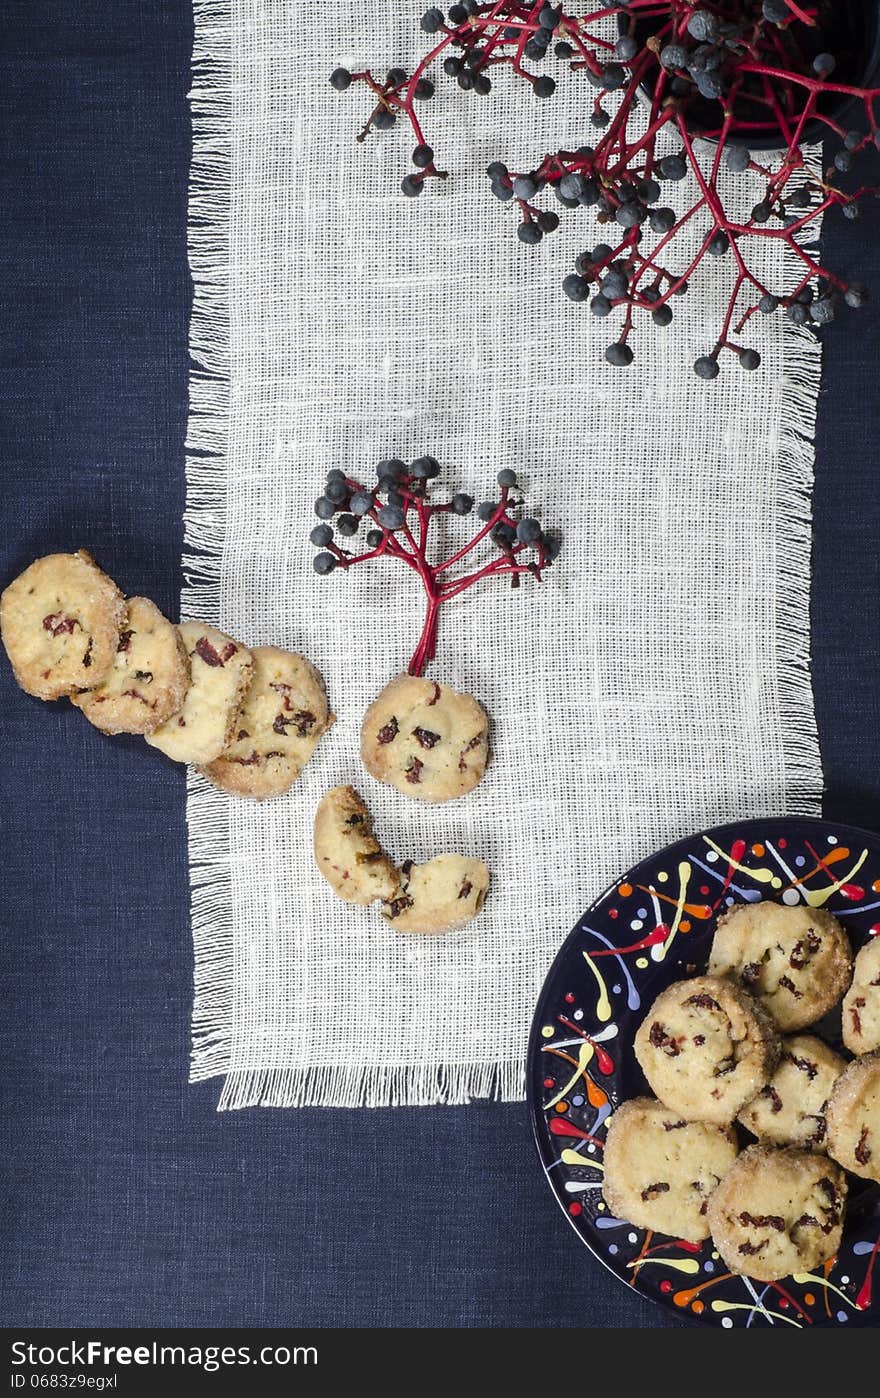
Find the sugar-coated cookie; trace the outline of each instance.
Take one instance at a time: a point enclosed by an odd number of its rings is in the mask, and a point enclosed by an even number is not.
[[[768,901],[733,906],[718,922],[710,955],[709,970],[712,975],[731,975],[761,1003],[784,1033],[811,1025],[836,1005],[851,981],[852,953],[847,935],[837,920],[828,912],[803,905],[790,907]]]
[[[603,1159],[603,1194],[613,1214],[638,1226],[697,1243],[708,1237],[707,1201],[736,1158],[739,1150],[735,1129],[704,1122],[688,1122],[652,1098],[638,1098],[622,1104],[609,1119]]]
[[[101,571],[87,552],[82,551],[54,554],[38,559],[6,588],[0,599],[0,630],[18,685],[28,693],[46,701],[102,685],[109,672],[116,654],[125,613],[125,599],[113,581]]]
[[[778,1061],[780,1041],[767,1014],[735,983],[709,975],[675,983],[658,995],[634,1037],[636,1057],[654,1093],[666,1106],[687,1120],[729,1124],[770,1078]]]
[[[843,1171],[824,1155],[795,1148],[776,1148],[754,1145],[742,1152],[712,1196],[707,1209],[711,1235],[724,1262],[730,1270],[765,1282],[812,1270],[834,1256],[840,1245],[847,1185]]]
[[[820,1039],[809,1035],[796,1035],[782,1040],[779,1063],[771,1079],[739,1114],[739,1121],[764,1143],[778,1145],[795,1145],[816,1151],[826,1149],[826,1124],[825,1109],[834,1084],[846,1066],[846,1062]]]
[[[472,697],[431,680],[402,674],[388,685],[366,711],[361,732],[361,757],[368,771],[380,781],[391,784],[408,797],[429,802],[443,802],[471,791],[484,776],[488,755],[488,718],[482,706]]]
[[[880,1049],[880,937],[876,936],[858,952],[855,960],[852,984],[843,1001],[842,1014],[843,1039],[846,1046],[852,1053],[861,1055]]]
[[[489,887],[490,875],[488,868],[481,861],[456,854],[442,854],[421,865],[408,862],[402,865],[400,887],[382,909],[383,914],[397,932],[437,933],[459,929],[472,920],[481,910]]]
[[[880,1183],[880,1051],[876,1051],[851,1062],[836,1081],[827,1106],[828,1152],[840,1164],[855,1174]]]
[[[360,795],[351,786],[337,786],[326,793],[319,804],[314,819],[314,856],[320,872],[340,898],[352,903],[367,905],[379,899],[389,900],[394,898],[400,886],[400,874],[375,837],[370,816]]]
[[[252,674],[251,652],[229,636],[200,622],[189,621],[181,624],[179,631],[190,662],[191,681],[181,708],[152,733],[145,735],[147,742],[175,761],[205,765],[219,757],[230,739],[237,711]]]
[[[189,684],[190,662],[178,630],[147,597],[128,598],[125,616],[112,666],[103,683],[94,689],[70,696],[72,701],[95,727],[108,734],[128,733],[145,734],[154,730],[180,709]]]
[[[287,792],[306,764],[321,737],[336,720],[329,708],[324,681],[314,666],[303,656],[273,647],[265,646],[252,648],[253,674],[234,721],[231,740],[220,757],[200,769],[215,786],[239,796],[261,799]]]

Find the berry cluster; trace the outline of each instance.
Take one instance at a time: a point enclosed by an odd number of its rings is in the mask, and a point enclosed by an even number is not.
[[[519,209],[518,237],[532,246],[559,227],[560,215],[536,202],[545,191],[552,192],[562,211],[590,208],[607,238],[581,256],[563,282],[564,293],[602,319],[618,311],[619,332],[605,352],[610,364],[630,365],[635,312],[661,328],[673,321],[673,298],[686,293],[696,270],[707,257],[729,266],[730,298],[716,341],[693,365],[700,378],[715,378],[721,353],[728,350],[745,370],[756,369],[761,357],[739,341],[752,315],[782,308],[797,324],[825,325],[840,305],[861,306],[868,293],[825,267],[806,247],[805,229],[834,207],[848,218],[858,217],[860,197],[878,192],[871,186],[843,189],[840,182],[860,152],[880,145],[874,106],[880,91],[846,82],[865,34],[852,32],[852,6],[818,0],[616,0],[578,15],[544,0],[463,0],[444,12],[432,6],[420,21],[433,46],[410,74],[393,68],[382,83],[369,71],[334,70],[329,80],[338,91],[362,83],[372,92],[374,106],[358,140],[407,120],[416,142],[402,191],[411,198],[421,194],[431,179],[446,179],[423,130],[416,106],[435,95],[427,70],[435,63],[465,91],[487,96],[497,67],[506,64],[539,100],[553,97],[557,80],[531,69],[552,55],[589,83],[591,143],[545,155],[533,170],[515,171],[499,159],[487,166],[493,195]],[[748,254],[767,237],[783,241],[799,274],[790,293],[764,286]],[[722,196],[719,181],[724,167],[733,172],[752,171],[766,186],[748,215],[733,214]],[[841,145],[820,179],[811,177],[801,147],[826,135]],[[697,188],[679,215],[663,199],[664,190],[690,176]],[[687,227],[700,231],[697,253],[675,266],[676,238]],[[843,106],[860,122],[844,126],[838,115]],[[780,154],[770,158],[759,153],[775,142]],[[697,154],[695,138],[710,142]]]
[[[325,489],[314,505],[320,523],[311,530],[310,540],[319,551],[313,558],[314,570],[321,576],[374,559],[387,558],[402,562],[419,575],[427,597],[427,615],[420,640],[409,666],[409,674],[420,675],[435,653],[439,607],[481,579],[506,576],[515,588],[524,574],[541,581],[544,569],[559,555],[559,541],[546,535],[537,519],[520,515],[523,501],[513,497],[518,488],[515,472],[506,468],[497,474],[498,498],[476,505],[479,527],[469,541],[438,561],[431,561],[428,548],[432,525],[440,516],[470,516],[475,508],[474,498],[460,491],[444,502],[431,501],[430,491],[441,470],[433,456],[422,456],[408,465],[397,459],[382,460],[377,467],[377,483],[367,487],[337,468],[328,473]],[[484,542],[493,549],[490,557],[468,571],[450,572]],[[338,540],[355,538],[362,525],[366,526],[364,552],[350,552]]]

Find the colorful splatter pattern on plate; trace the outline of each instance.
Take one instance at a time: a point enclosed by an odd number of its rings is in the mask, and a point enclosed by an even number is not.
[[[540,1158],[553,1192],[581,1239],[622,1282],[680,1315],[725,1328],[760,1326],[791,1327],[876,1324],[880,1318],[880,1188],[850,1178],[851,1194],[839,1256],[819,1270],[765,1285],[727,1272],[711,1241],[698,1245],[639,1229],[611,1215],[602,1197],[602,1155],[607,1118],[616,1105],[647,1090],[633,1052],[634,1033],[655,996],[670,982],[705,971],[717,916],[735,902],[769,898],[824,908],[842,919],[856,950],[880,932],[880,836],[818,820],[791,818],[746,822],[702,832],[646,860],[608,889],[586,913],[559,952],[544,984],[531,1032],[527,1076],[530,1111]],[[813,1030],[840,1048],[839,1010]]]

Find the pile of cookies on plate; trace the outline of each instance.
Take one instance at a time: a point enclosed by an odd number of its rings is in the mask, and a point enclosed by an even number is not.
[[[305,656],[271,646],[247,646],[199,620],[173,625],[147,597],[127,597],[86,551],[40,557],[9,585],[0,598],[0,630],[17,682],[28,693],[45,701],[67,697],[102,733],[137,734],[174,761],[193,765],[215,786],[235,796],[264,799],[288,792],[334,720],[322,676]],[[354,904],[377,904],[397,931],[442,932],[462,927],[480,911],[489,886],[489,871],[480,860],[445,853],[422,865],[394,862],[378,845],[363,799],[351,787],[335,787],[320,802],[314,821],[314,848],[317,867],[340,898]],[[369,773],[416,800],[436,802],[463,796],[483,778],[488,757],[488,718],[476,700],[435,682],[405,674],[392,681],[367,711],[362,728],[361,757]]]
[[[835,1256],[841,1237],[851,1176],[880,1182],[880,937],[871,940],[854,956],[842,925],[824,909],[762,902],[733,906],[718,922],[706,974],[672,984],[657,997],[636,1033],[634,1054],[656,1098],[638,1098],[620,1105],[609,1120],[604,1159],[604,1196],[614,1213],[639,1226],[692,1242],[711,1238],[728,1269],[766,1282],[810,1270]],[[836,1008],[842,999],[842,1040],[854,1058],[848,1061],[815,1033],[803,1033]],[[745,1146],[739,1127],[758,1140]]]

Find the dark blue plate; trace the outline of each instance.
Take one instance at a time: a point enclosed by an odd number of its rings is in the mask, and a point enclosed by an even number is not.
[[[559,951],[542,989],[530,1035],[527,1076],[529,1106],[538,1150],[550,1186],[578,1236],[623,1283],[680,1314],[723,1328],[876,1324],[880,1313],[880,1188],[852,1176],[842,1246],[836,1259],[813,1273],[767,1284],[728,1274],[710,1240],[699,1246],[637,1228],[611,1215],[602,1197],[601,1159],[607,1116],[620,1102],[649,1091],[633,1054],[634,1033],[656,995],[671,982],[705,971],[717,916],[733,903],[771,898],[787,903],[808,902],[834,913],[846,927],[855,950],[880,932],[880,837],[859,829],[806,818],[764,819],[719,827],[685,839],[636,866],[595,901]],[[811,1029],[839,1048],[839,1013]]]

